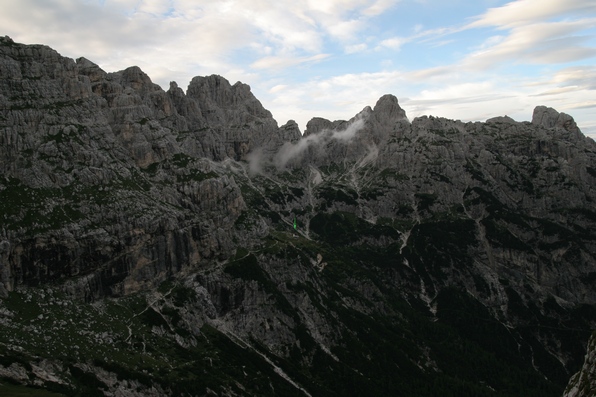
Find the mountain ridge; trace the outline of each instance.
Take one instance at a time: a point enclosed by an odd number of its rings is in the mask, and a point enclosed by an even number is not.
[[[520,383],[528,395],[561,395],[570,376],[582,366],[590,331],[596,328],[596,225],[596,144],[582,134],[571,116],[543,106],[535,107],[531,122],[517,122],[505,116],[469,123],[427,115],[409,121],[395,96],[387,94],[346,122],[312,118],[302,136],[295,121],[279,126],[246,86],[216,75],[193,78],[186,93],[173,82],[166,93],[136,66],[108,74],[86,58],[71,60],[44,46],[26,46],[0,37],[0,199],[0,284],[3,355],[0,376],[27,385],[37,385],[67,394],[83,390],[90,375],[101,393],[176,395],[219,393],[225,395],[276,395],[276,389],[311,395],[343,394],[456,395],[463,390],[481,395],[516,395]],[[79,342],[80,350],[70,352],[51,342],[51,355],[35,346],[43,340],[60,340],[52,317],[83,320],[65,328]],[[194,360],[194,368],[214,380],[200,381],[183,371],[188,352],[216,363],[216,372]],[[262,372],[238,373],[227,361],[247,366],[247,356]],[[171,363],[181,383],[160,372],[157,358]],[[474,372],[449,355],[471,352]],[[142,347],[133,360],[109,358]],[[83,347],[92,340],[99,344],[98,353]],[[511,374],[506,364],[510,361],[523,380]],[[379,367],[404,369],[393,376]],[[103,321],[90,326],[93,312]]]

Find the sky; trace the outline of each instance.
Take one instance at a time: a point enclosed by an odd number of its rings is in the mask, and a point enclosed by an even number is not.
[[[3,0],[0,15],[0,35],[9,35],[15,42],[48,45],[63,55],[75,59],[83,55],[109,73],[137,65],[166,91],[173,80],[185,90],[192,77],[219,74],[233,83],[240,81],[250,85],[253,93],[281,125],[292,119],[304,130],[311,117],[322,117],[332,120],[348,120],[366,106],[373,106],[383,94],[394,94],[410,119],[426,114],[465,121],[482,121],[492,117],[507,115],[518,121],[530,121],[535,106],[546,105],[573,116],[584,134],[596,139],[596,0],[450,0],[29,0]]]

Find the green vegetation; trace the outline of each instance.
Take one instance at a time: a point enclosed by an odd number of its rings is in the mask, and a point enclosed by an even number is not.
[[[210,179],[216,178],[219,176],[215,172],[209,171],[211,172],[204,172],[194,169],[192,169],[186,173],[182,175],[177,175],[177,183],[184,183],[192,181],[201,182]]]
[[[65,200],[65,196],[71,195],[70,187],[62,188],[32,188],[25,185],[16,179],[9,179],[3,182],[4,187],[0,192],[0,214],[7,228],[27,227],[35,232],[39,232],[58,228],[67,223],[76,221],[82,218],[82,214],[75,203]]]
[[[380,179],[381,177],[386,184],[390,180],[401,181],[405,181],[410,179],[410,177],[402,173],[401,173],[394,169],[389,168],[385,168],[379,175]]]
[[[270,385],[272,381],[275,390],[285,390],[286,395],[296,395],[296,391],[284,380],[274,373],[273,368],[258,355],[236,344],[213,328],[205,325],[196,338],[187,331],[176,305],[185,305],[192,301],[195,292],[180,286],[174,286],[170,294],[156,302],[161,308],[148,307],[143,296],[133,296],[113,301],[106,301],[98,306],[73,302],[58,294],[46,292],[13,292],[1,305],[16,313],[13,325],[0,329],[0,345],[18,344],[26,349],[27,353],[0,353],[0,365],[7,365],[16,362],[31,370],[29,354],[42,358],[67,362],[91,361],[96,366],[116,374],[119,380],[135,380],[146,386],[155,386],[174,390],[176,396],[184,393],[231,388],[239,392],[237,380],[250,379],[247,384],[255,395],[273,395]],[[59,395],[40,390],[5,384],[0,387],[13,395],[53,396],[62,395],[104,395],[98,391],[106,387],[96,374],[84,371],[71,364],[68,376],[75,389],[61,390]],[[175,333],[180,338],[194,341],[192,346],[181,348],[172,337]],[[170,337],[161,337],[154,332],[159,329]],[[46,384],[47,389],[54,390],[60,385]]]
[[[5,380],[0,380],[0,394],[4,397],[65,397],[65,394],[61,394],[38,388],[31,387],[27,387],[11,383]]]
[[[11,293],[0,305],[15,314],[8,326],[0,329],[0,346],[16,344],[25,348],[23,353],[12,351],[0,354],[0,365],[16,363],[27,368],[33,356],[75,363],[84,360],[114,374],[120,380],[135,380],[142,387],[169,389],[176,395],[231,390],[243,395],[303,395],[277,374],[261,353],[313,395],[336,396],[414,395],[419,396],[559,396],[564,386],[564,370],[546,351],[531,328],[511,329],[500,323],[488,309],[460,287],[435,289],[433,281],[441,278],[445,269],[454,267],[463,272],[471,266],[467,248],[477,246],[475,221],[455,217],[461,213],[455,207],[450,218],[434,217],[412,227],[408,244],[400,255],[401,238],[392,220],[371,224],[348,212],[319,213],[311,219],[310,229],[319,239],[313,240],[281,231],[273,232],[257,248],[239,248],[222,269],[221,284],[205,284],[217,305],[220,317],[236,311],[249,318],[261,309],[243,305],[246,288],[263,292],[269,318],[287,319],[276,325],[296,339],[281,353],[273,354],[256,335],[250,341],[252,348],[206,324],[199,329],[191,327],[188,314],[201,304],[196,291],[171,279],[157,288],[158,296],[141,294],[89,304],[72,301],[60,293],[34,289]],[[44,385],[65,395],[94,395],[105,386],[99,375],[68,364],[73,389],[58,390],[56,385]],[[309,302],[326,324],[334,342],[324,351],[297,308],[297,302]],[[418,275],[427,283],[427,292],[435,294],[436,318],[431,315],[424,303],[411,295],[406,297],[394,283],[419,283]],[[562,328],[558,323],[552,322],[508,288],[511,315],[526,319],[541,316],[540,323]],[[581,319],[596,318],[593,307],[574,315],[550,299],[543,310],[569,319],[569,324],[580,324]],[[576,349],[585,334],[565,330],[569,349]],[[547,233],[563,234],[567,229],[546,221],[542,226]],[[496,207],[492,197],[480,190],[467,198],[474,201],[480,196]],[[321,272],[313,267],[312,261],[320,254],[327,266]],[[473,282],[486,294],[492,287],[479,276]],[[549,375],[550,382],[532,368],[532,362]],[[499,222],[514,217],[502,207]],[[412,268],[402,264],[406,258]],[[419,201],[433,198],[420,196]]]
[[[352,190],[345,188],[340,189],[329,186],[324,186],[317,189],[317,193],[318,197],[322,199],[323,203],[320,210],[325,210],[330,204],[334,202],[338,202],[353,206],[357,205],[357,194]]]
[[[319,213],[310,220],[310,230],[316,233],[323,240],[333,244],[345,244],[357,242],[363,238],[370,237],[377,238],[383,236],[387,236],[394,239],[398,238],[398,232],[393,228],[383,225],[376,225],[365,221],[357,217],[352,213],[339,211],[331,214]]]
[[[433,204],[434,204],[438,197],[436,194],[432,193],[417,193],[416,192],[415,197],[417,201],[419,211],[426,211],[430,209]]]
[[[172,159],[172,163],[176,166],[180,168],[184,168],[188,166],[192,161],[193,163],[193,158],[189,156],[182,153],[178,153],[174,155]]]

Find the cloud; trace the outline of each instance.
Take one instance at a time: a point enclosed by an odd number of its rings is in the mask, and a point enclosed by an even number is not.
[[[296,120],[303,127],[312,116],[319,116],[331,119],[348,119],[368,105],[373,105],[384,93],[392,93],[398,96],[401,105],[406,111],[410,118],[428,114],[466,121],[482,121],[497,116],[508,115],[517,120],[530,120],[534,107],[538,105],[550,106],[560,111],[569,110],[584,133],[595,130],[586,129],[593,117],[589,107],[594,101],[593,89],[596,79],[596,67],[589,66],[568,68],[523,78],[518,76],[514,79],[507,75],[492,74],[482,71],[460,73],[452,67],[440,68],[444,75],[439,74],[431,78],[413,78],[413,72],[404,72],[397,70],[372,73],[352,73],[295,84],[268,101],[274,105],[270,109],[274,115],[285,115]],[[540,103],[535,95],[554,89],[561,85],[573,85],[579,86],[570,99],[556,95],[540,96]]]
[[[556,72],[550,82],[554,84],[569,86],[574,86],[588,90],[596,90],[596,67],[592,66],[578,66],[574,67],[570,67],[562,69]]]
[[[354,138],[357,132],[364,127],[365,121],[362,117],[357,117],[354,121],[347,126],[344,130],[333,131],[331,135],[331,139],[342,141],[348,141]]]
[[[348,120],[367,106],[372,105],[384,94],[393,93],[402,96],[407,82],[407,74],[400,71],[391,70],[373,73],[350,73],[333,76],[326,78],[314,78],[300,82],[295,82],[285,90],[279,92],[273,95],[266,95],[260,98],[278,120],[295,119],[303,129],[311,118],[318,116],[333,120]]]
[[[430,45],[435,47],[453,43],[455,40],[444,40],[445,36],[465,33],[482,28],[495,28],[504,32],[489,37],[450,68],[451,70],[478,71],[492,69],[511,62],[518,64],[524,63],[539,64],[561,64],[596,57],[596,49],[592,44],[594,35],[592,30],[596,23],[596,18],[584,17],[596,14],[596,3],[590,0],[516,0],[499,7],[491,8],[484,13],[473,18],[471,22],[460,25],[434,28],[423,30],[419,24],[415,26],[413,35],[398,40],[381,42],[379,48],[384,46],[388,47],[392,44],[397,48],[407,42]],[[413,77],[422,78],[448,74],[450,69],[442,65],[417,70]]]
[[[519,25],[515,23],[506,24],[506,19],[502,17],[504,25],[498,25],[498,29],[508,29],[509,33],[490,36],[485,41],[468,53],[457,63],[449,66],[443,65],[417,70],[412,73],[412,77],[419,79],[448,75],[454,71],[480,71],[494,69],[512,62],[516,64],[563,64],[596,57],[596,48],[591,44],[593,36],[585,33],[596,25],[596,18],[528,23]],[[458,28],[444,28],[422,31],[410,37],[403,38],[402,42],[437,43],[437,38],[475,28],[480,27],[479,23],[474,23]],[[438,44],[443,45],[453,42],[453,40],[443,40]],[[488,20],[492,23],[496,23],[496,17]],[[394,45],[398,46],[400,42],[396,41]]]
[[[399,50],[403,44],[407,43],[410,39],[399,37],[393,37],[386,39],[382,40],[376,48],[377,49],[388,48],[394,50]]]
[[[489,105],[486,103],[500,103],[515,98],[513,94],[505,92],[498,88],[497,82],[491,81],[480,81],[482,82],[468,83],[452,82],[451,84],[447,84],[440,88],[426,89],[402,102],[405,107],[412,110],[415,114],[428,113],[441,116],[454,117],[464,120],[480,120],[487,114],[486,118],[498,115],[498,113],[490,114],[485,111],[494,104]],[[456,109],[462,109],[467,108],[469,113],[465,114],[460,111],[453,111]],[[469,109],[477,109],[471,113]],[[483,109],[479,112],[478,113],[478,109]],[[495,110],[499,105],[496,105]]]
[[[357,12],[367,16],[373,16],[381,14],[392,7],[400,1],[396,0],[377,0],[372,2],[368,0],[306,0],[305,4],[306,4],[308,8],[325,14],[338,15],[353,12]]]
[[[270,93],[274,94],[275,93],[286,90],[289,87],[286,85],[282,84],[278,84],[270,89],[269,92]]]
[[[573,21],[539,23],[512,28],[510,34],[506,36],[494,36],[484,43],[481,49],[468,55],[462,62],[463,67],[478,69],[492,68],[496,65],[511,61],[520,62],[524,61],[532,63],[545,64],[559,64],[571,62],[596,56],[596,48],[583,46],[582,42],[586,41],[588,37],[573,35],[576,33],[594,26],[596,19],[592,18]]]
[[[84,56],[92,60],[108,71],[116,71],[132,65],[140,65],[154,80],[156,76],[155,70],[184,72],[186,82],[198,74],[223,73],[232,68],[227,58],[230,52],[244,47],[256,38],[256,30],[242,14],[233,10],[227,13],[206,2],[191,3],[182,1],[176,2],[106,2],[104,6],[99,2],[82,2],[71,0],[56,0],[51,2],[28,0],[4,4],[0,17],[0,25],[17,41],[29,43],[44,43],[73,58]],[[167,10],[159,4],[172,4],[179,8]],[[162,82],[162,86],[171,81],[171,76]],[[156,15],[166,11],[166,15]]]
[[[589,109],[596,108],[596,101],[589,101],[587,102],[583,102],[570,104],[566,106],[566,109]]]
[[[283,145],[275,155],[273,161],[275,165],[278,169],[283,168],[291,161],[305,152],[308,148],[312,146],[316,147],[320,150],[324,150],[325,145],[333,140],[346,143],[353,139],[356,135],[364,126],[366,120],[361,116],[355,118],[345,129],[332,131],[326,130],[304,137],[295,143],[287,142]]]
[[[262,58],[255,62],[250,65],[252,68],[259,69],[281,69],[300,64],[320,61],[330,56],[330,54],[319,54],[312,56],[295,58],[287,57],[280,57],[276,56],[266,57]]]
[[[246,159],[248,163],[248,166],[250,175],[263,174],[263,170],[264,154],[262,148],[256,148],[250,152],[246,155]]]
[[[591,0],[568,0],[564,1],[556,0],[518,0],[507,3],[503,6],[490,9],[465,27],[468,29],[473,28],[492,26],[496,26],[500,28],[514,28],[530,24],[541,21],[546,21],[555,17],[559,18],[563,15],[583,15],[596,12],[596,3]]]
[[[395,6],[400,0],[378,0],[374,2],[374,3],[363,10],[362,13],[367,16],[374,16],[379,15],[385,12]]]
[[[568,86],[564,87],[561,87],[555,88],[535,94],[531,95],[531,96],[538,97],[543,96],[558,95],[579,90],[581,88],[577,86]]]
[[[323,35],[318,26],[315,18],[303,8],[296,4],[289,4],[285,1],[280,1],[273,3],[260,1],[252,2],[241,0],[234,7],[240,14],[244,16],[245,20],[257,30],[260,40],[271,44],[277,53],[291,53],[295,51],[314,52],[320,52],[323,47]]]
[[[429,68],[412,71],[407,73],[409,78],[415,81],[426,81],[433,78],[451,78],[458,70],[455,65],[451,65],[447,66],[440,66]]]
[[[138,3],[135,9],[137,12],[149,14],[153,16],[164,16],[169,14],[173,9],[171,2],[165,2],[158,0],[145,0]]]
[[[330,25],[325,27],[326,29],[332,37],[342,42],[348,42],[352,40],[357,40],[357,35],[363,28],[364,24],[365,24],[363,20],[351,19],[353,20],[338,21]]]
[[[16,35],[15,40],[26,42],[41,43],[51,45],[60,44],[56,47],[66,51],[76,53],[86,47],[91,50],[100,57],[107,57],[114,48],[132,48],[156,43],[163,27],[153,25],[146,17],[138,18],[132,21],[123,14],[111,9],[101,7],[91,3],[85,3],[63,0],[58,0],[51,2],[28,0],[4,3],[0,16],[0,23],[6,33]],[[157,35],[147,36],[146,32],[153,28]],[[72,31],[78,32],[74,38]]]
[[[163,87],[175,78],[183,85],[196,75],[234,73],[227,78],[242,80],[256,70],[269,69],[279,71],[299,65],[323,60],[328,52],[323,50],[327,42],[338,42],[349,53],[364,51],[366,44],[358,43],[360,33],[370,27],[370,20],[395,6],[398,0],[281,0],[274,2],[262,0],[224,0],[215,2],[210,0],[89,0],[82,2],[78,0],[23,0],[3,4],[0,22],[4,32],[19,42],[48,44],[66,56],[74,57],[85,56],[110,72],[137,64]],[[244,67],[237,67],[240,53]]]
[[[346,119],[385,93],[410,97],[411,101],[403,101],[407,111],[417,115],[430,113],[465,120],[480,120],[506,114],[521,120],[529,119],[536,104],[533,98],[541,94],[547,105],[563,110],[567,106],[574,107],[579,124],[590,119],[586,106],[590,106],[590,90],[594,89],[596,78],[595,68],[586,66],[536,72],[529,76],[517,75],[501,72],[495,74],[495,70],[513,65],[560,65],[587,59],[596,56],[592,36],[596,20],[590,17],[596,9],[594,1],[541,1],[519,0],[491,9],[468,22],[458,25],[426,28],[415,25],[411,36],[395,36],[381,39],[375,44],[345,47],[347,54],[371,47],[376,49],[389,48],[405,51],[404,44],[411,43],[410,49],[421,45],[440,46],[457,43],[463,35],[473,34],[483,38],[487,27],[498,30],[460,56],[459,61],[418,69],[343,74],[292,85],[292,89],[282,97],[275,98],[273,114],[285,114],[284,109],[300,109],[296,120],[303,125],[310,117],[318,115],[329,118]],[[578,99],[573,101],[560,95],[570,91]],[[540,86],[531,86],[538,81]]]

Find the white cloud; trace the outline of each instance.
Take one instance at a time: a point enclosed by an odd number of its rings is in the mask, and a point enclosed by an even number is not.
[[[445,66],[440,66],[417,70],[412,71],[408,73],[409,78],[415,81],[422,82],[427,81],[431,79],[435,80],[438,79],[451,79],[452,77],[457,71],[456,65],[449,65]]]
[[[362,13],[367,16],[374,16],[379,15],[387,11],[396,5],[400,0],[377,0],[371,5],[364,9]]]
[[[106,6],[69,0],[58,0],[51,2],[23,0],[4,7],[0,17],[0,23],[15,40],[28,43],[42,42],[71,57],[86,56],[110,72],[134,65],[140,65],[152,78],[156,78],[155,70],[184,70],[187,74],[185,80],[189,81],[192,76],[204,72],[221,74],[232,67],[226,60],[230,51],[243,47],[256,36],[254,28],[237,13],[225,14],[217,13],[213,6],[193,5],[183,4],[185,15],[181,16],[179,11],[167,17],[158,17],[138,10],[146,6],[145,2],[124,3],[120,2],[106,2]],[[151,3],[149,10],[158,11]]]
[[[565,106],[565,109],[587,109],[596,108],[596,101],[591,100],[593,101],[585,101],[581,102],[571,103]]]
[[[376,48],[377,49],[388,48],[394,50],[399,50],[403,45],[409,41],[407,38],[397,37],[393,37],[386,39],[382,40]]]
[[[378,0],[374,1],[366,0],[306,0],[305,4],[308,8],[322,13],[334,15],[344,14],[348,12],[356,11],[368,16],[378,15],[392,7],[399,1],[397,0]]]
[[[71,57],[85,56],[109,71],[119,70],[132,65],[138,65],[165,88],[170,80],[177,79],[183,85],[196,75],[217,73],[222,75],[234,69],[239,75],[226,77],[234,79],[249,76],[248,65],[256,70],[271,69],[281,70],[306,63],[321,61],[326,57],[325,42],[332,41],[339,42],[347,54],[363,51],[368,47],[357,35],[369,27],[370,19],[394,7],[399,0],[281,0],[274,2],[263,0],[228,0],[222,1],[200,0],[90,0],[83,2],[76,0],[21,0],[4,4],[0,17],[0,26],[17,41],[28,43],[44,43]],[[236,67],[237,53],[243,53],[244,67]]]
[[[361,111],[364,107],[375,104],[382,95],[389,93],[400,95],[400,87],[404,86],[406,75],[398,71],[388,71],[386,72],[347,74],[334,76],[326,79],[314,79],[300,83],[296,83],[287,89],[266,97],[260,98],[268,107],[278,121],[284,122],[289,119],[295,119],[303,130],[310,119],[317,116],[335,120],[348,120]]]
[[[153,16],[161,16],[166,14],[172,9],[170,2],[165,2],[158,0],[145,0],[138,2],[137,8],[136,6],[136,11],[141,13],[145,13],[149,14]]]
[[[468,25],[467,28],[471,28],[491,26],[496,26],[502,28],[510,28],[517,27],[540,21],[544,21],[567,14],[581,15],[596,12],[596,3],[592,0],[518,0],[507,3],[503,6],[490,9]]]
[[[334,120],[351,118],[366,106],[373,106],[382,94],[391,93],[397,96],[410,119],[426,114],[468,121],[483,121],[491,117],[507,115],[519,121],[530,120],[534,107],[540,105],[552,106],[559,111],[568,111],[585,133],[596,133],[590,125],[594,124],[592,113],[594,109],[594,83],[596,75],[596,67],[568,68],[538,76],[516,78],[506,75],[496,75],[480,72],[458,73],[452,70],[442,70],[445,74],[444,78],[433,78],[424,89],[418,88],[424,78],[412,79],[413,73],[395,71],[371,73],[347,74],[293,85],[274,97],[267,100],[274,115],[282,116],[282,120],[294,118],[302,129],[314,115]],[[571,82],[578,85],[570,98],[555,95],[535,96]]]
[[[298,57],[294,58],[290,57],[275,57],[277,56],[265,57],[260,59],[250,65],[252,68],[259,69],[280,69],[304,63],[315,62],[320,61],[330,56],[327,54],[317,54],[317,55],[305,57]]]
[[[500,35],[489,36],[483,43],[482,42],[478,48],[478,51],[483,51],[487,49],[491,48],[502,43],[506,36]]]
[[[451,44],[454,40],[439,40],[445,36],[477,29],[491,27],[507,32],[491,36],[465,56],[451,69],[480,70],[492,69],[508,62],[542,64],[561,64],[589,58],[596,56],[596,49],[591,43],[594,37],[593,27],[596,26],[596,18],[590,17],[596,13],[596,3],[592,0],[515,0],[500,7],[492,8],[478,16],[471,22],[459,26],[437,27],[424,30],[419,24],[414,26],[414,35],[395,42],[393,46],[398,47],[405,42],[428,44],[433,47]],[[447,72],[446,68],[439,66],[416,71],[419,77],[443,75]],[[386,47],[390,42],[380,43]]]
[[[462,62],[462,66],[479,69],[489,68],[508,61],[537,63],[544,64],[560,64],[596,56],[596,48],[581,45],[588,37],[574,35],[574,34],[590,28],[596,24],[596,18],[573,21],[538,23],[511,28],[511,34],[504,36],[493,36],[477,51],[468,55],[466,59]]]
[[[552,84],[565,85],[571,85],[588,90],[596,90],[596,67],[592,66],[576,66],[574,67],[564,68],[555,73],[551,81]]]
[[[338,21],[326,27],[326,29],[332,37],[340,41],[344,42],[353,40],[357,39],[357,35],[363,28],[365,24],[363,20],[350,19],[352,20]]]
[[[246,22],[253,25],[259,32],[263,39],[274,44],[280,52],[300,51],[315,52],[321,51],[323,43],[323,37],[317,25],[317,21],[303,8],[296,4],[289,4],[285,1],[280,1],[273,3],[262,1],[256,1],[240,0],[235,6],[236,11],[245,17]]]
[[[343,130],[333,131],[324,130],[306,137],[294,143],[286,142],[275,155],[273,161],[277,168],[284,168],[288,162],[302,154],[309,146],[314,146],[324,151],[325,145],[333,140],[345,142],[351,141],[364,126],[366,121],[363,117],[358,117],[348,125]]]
[[[562,94],[579,90],[581,88],[577,86],[564,86],[566,87],[561,87],[550,89],[536,94],[531,95],[537,97],[543,96],[558,95]]]
[[[269,90],[269,93],[274,94],[285,90],[289,87],[287,85],[279,84],[273,87]]]
[[[452,101],[464,97],[476,97],[482,95],[492,95],[496,92],[495,87],[489,80],[477,83],[468,83],[452,84],[438,89],[426,90],[422,90],[417,97],[420,100],[447,100]]]

